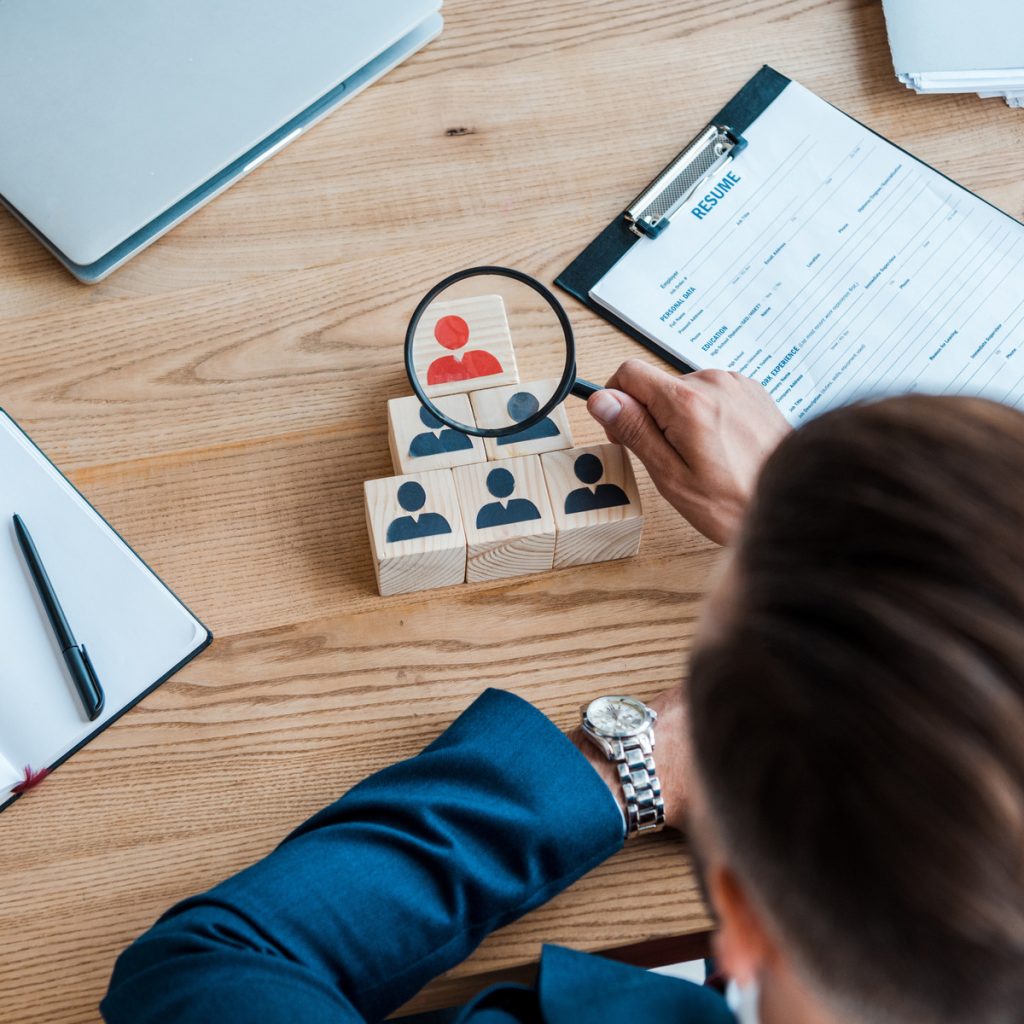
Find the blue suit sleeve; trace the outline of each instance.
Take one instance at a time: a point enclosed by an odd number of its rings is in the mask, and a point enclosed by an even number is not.
[[[109,1024],[195,1024],[199,1021],[338,1024],[383,1019],[435,976],[467,957],[487,934],[544,902],[616,851],[624,843],[620,810],[600,777],[567,738],[535,708],[509,693],[489,689],[443,734],[419,755],[374,775],[305,823],[268,857],[208,892],[175,906],[120,956],[101,1010]]]

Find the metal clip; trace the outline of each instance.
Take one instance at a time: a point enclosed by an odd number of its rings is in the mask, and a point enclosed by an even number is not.
[[[631,231],[640,236],[655,238],[668,227],[673,216],[692,194],[746,146],[746,141],[728,127],[711,124],[664,168],[659,174],[633,201],[626,210],[625,217]]]

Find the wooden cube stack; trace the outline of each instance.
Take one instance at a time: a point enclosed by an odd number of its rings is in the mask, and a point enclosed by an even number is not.
[[[364,496],[378,589],[383,596],[515,576],[636,555],[644,523],[641,503],[628,452],[614,443],[575,449],[564,406],[559,405],[525,436],[480,439],[446,427],[412,395],[388,401],[388,437],[395,477],[365,482]],[[468,326],[475,344],[495,355],[480,378],[429,385],[427,391],[443,413],[462,423],[512,424],[529,415],[554,390],[555,380],[520,383],[501,296],[483,296],[449,303],[454,321]],[[429,367],[417,367],[424,380]]]

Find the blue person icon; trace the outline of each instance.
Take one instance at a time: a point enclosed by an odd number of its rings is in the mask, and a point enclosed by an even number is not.
[[[540,519],[541,514],[533,502],[523,498],[514,498],[504,504],[516,487],[514,475],[506,468],[500,467],[491,470],[487,477],[486,482],[489,493],[499,500],[484,505],[478,512],[476,523],[478,529],[492,527]]]
[[[614,484],[606,483],[594,487],[604,473],[603,463],[594,453],[584,453],[577,458],[574,464],[575,475],[585,485],[570,492],[565,501],[565,514],[597,510],[630,504],[629,498],[621,488]]]
[[[431,412],[425,406],[419,408],[419,420],[428,430],[415,436],[410,443],[409,454],[415,458],[441,454],[470,449],[473,443],[467,435],[447,427]]]
[[[526,441],[559,436],[559,429],[549,417],[545,417],[538,422],[523,430],[497,439],[497,444],[501,446]],[[536,414],[540,406],[538,399],[531,392],[516,392],[509,399],[506,407],[509,416],[514,423],[521,422]]]
[[[389,524],[385,540],[389,543],[451,533],[451,526],[443,515],[431,511],[418,516],[412,514],[397,517]],[[397,499],[400,507],[408,513],[417,513],[426,504],[426,493],[422,485],[415,481],[407,481],[398,488]]]

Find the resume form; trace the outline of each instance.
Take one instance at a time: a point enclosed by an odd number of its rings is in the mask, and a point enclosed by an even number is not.
[[[912,392],[985,396],[1014,406],[1024,402],[1024,226],[860,125],[793,81],[744,133],[748,144],[729,165],[697,190],[658,238],[640,238],[590,290],[590,297],[682,361],[698,369],[712,367],[738,371],[763,383],[792,424],[857,399]]]

